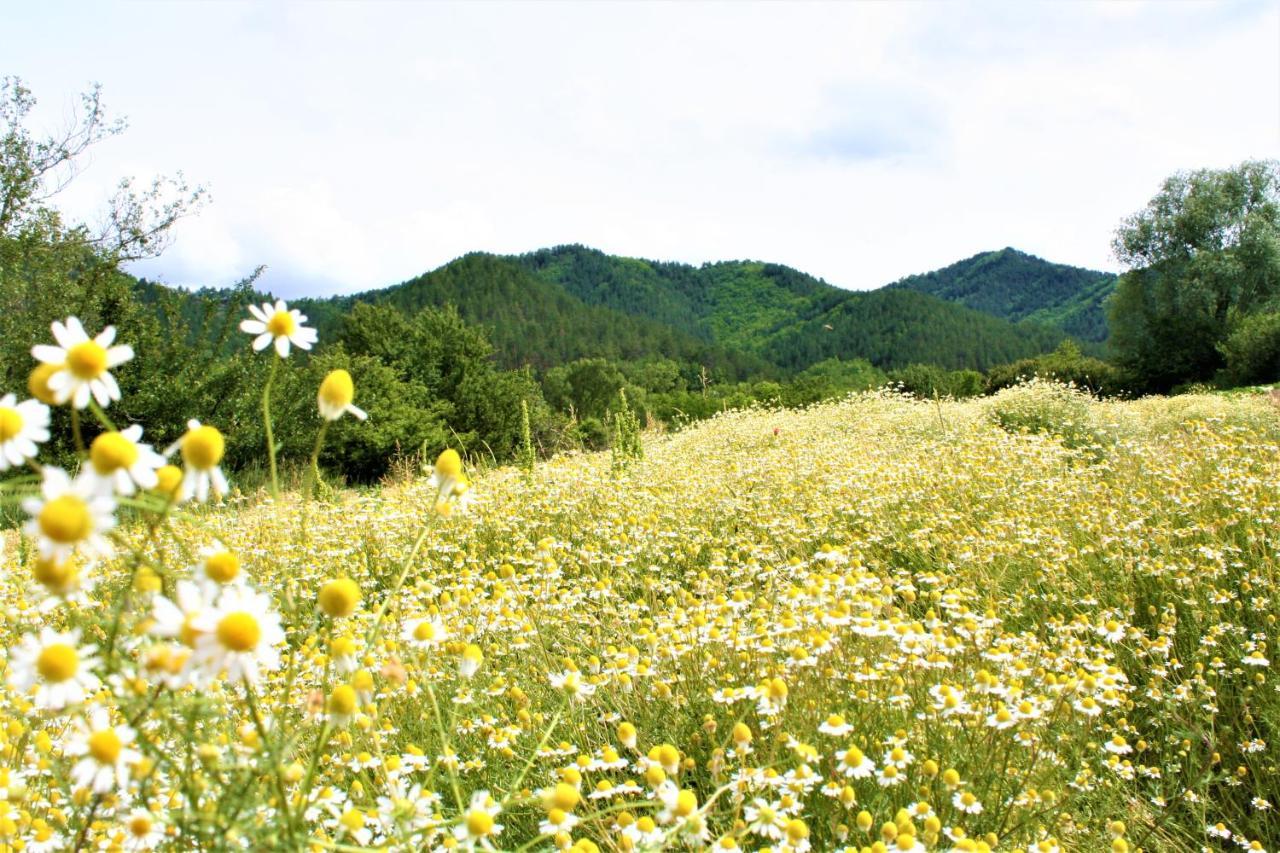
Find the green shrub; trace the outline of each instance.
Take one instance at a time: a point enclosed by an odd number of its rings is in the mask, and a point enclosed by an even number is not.
[[[1071,384],[1037,378],[1033,378],[1000,391],[986,403],[985,415],[990,422],[1011,433],[1026,434],[1043,434],[1059,438],[1066,447],[1077,448],[1101,444],[1102,435],[1093,422],[1090,409],[1093,399],[1091,395]]]

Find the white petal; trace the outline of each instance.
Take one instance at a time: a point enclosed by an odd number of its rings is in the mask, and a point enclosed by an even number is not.
[[[134,357],[134,349],[128,344],[111,347],[107,352],[107,363],[109,368],[113,368],[130,360]]]
[[[253,342],[252,347],[255,352],[261,351],[270,345],[273,336],[268,332],[262,332]]]
[[[248,334],[256,335],[261,334],[266,330],[266,323],[256,320],[245,320],[240,323],[239,329]]]
[[[287,358],[290,351],[290,342],[288,337],[281,336],[275,339],[275,349],[281,358]]]
[[[95,338],[95,342],[104,348],[109,348],[114,341],[116,336],[116,330],[113,325],[109,325]]]
[[[65,348],[48,345],[37,345],[32,347],[32,353],[33,357],[42,362],[48,364],[60,365],[65,364],[67,356],[67,352]]]

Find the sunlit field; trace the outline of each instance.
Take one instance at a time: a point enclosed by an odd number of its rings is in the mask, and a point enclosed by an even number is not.
[[[469,469],[450,451],[417,475],[362,492],[315,488],[316,496],[230,493],[218,501],[222,437],[195,424],[165,467],[122,485],[147,452],[106,446],[83,466],[112,482],[91,488],[11,456],[7,493],[32,519],[27,534],[6,533],[0,632],[6,679],[0,699],[0,837],[7,849],[550,850],[1178,850],[1275,849],[1280,785],[1274,740],[1280,709],[1272,667],[1278,599],[1278,412],[1262,397],[1199,396],[1099,403],[1065,387],[1035,382],[982,401],[925,403],[883,391],[797,411],[734,411],[678,433],[644,435],[643,455],[568,454],[524,468]],[[350,387],[327,387],[328,417],[349,413]],[[17,433],[0,417],[5,444]]]

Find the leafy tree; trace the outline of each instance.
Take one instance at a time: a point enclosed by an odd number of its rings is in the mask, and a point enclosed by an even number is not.
[[[1129,269],[1120,279],[1109,310],[1116,361],[1146,390],[1165,391],[1182,382],[1208,380],[1225,364],[1219,347],[1236,324],[1255,311],[1266,308],[1280,292],[1280,161],[1253,161],[1229,169],[1180,172],[1168,178],[1146,207],[1124,220],[1113,240],[1114,253]]]
[[[1248,315],[1235,324],[1231,332],[1217,347],[1225,363],[1224,369],[1220,379],[1221,383],[1231,386],[1274,382],[1280,379],[1280,312],[1268,311]]]

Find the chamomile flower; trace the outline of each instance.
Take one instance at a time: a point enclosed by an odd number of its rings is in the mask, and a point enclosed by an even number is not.
[[[442,620],[438,617],[424,617],[407,620],[401,634],[402,640],[412,646],[424,649],[436,647],[449,640],[450,635]]]
[[[59,367],[46,380],[47,386],[53,394],[55,402],[60,405],[70,401],[76,409],[87,408],[91,397],[104,407],[121,397],[119,385],[110,370],[132,359],[134,354],[129,345],[113,345],[116,333],[114,327],[108,326],[94,338],[89,337],[78,318],[70,316],[65,322],[53,321],[51,328],[57,345],[38,345],[32,348],[32,354],[38,361]]]
[[[38,455],[38,445],[46,442],[50,436],[48,428],[50,420],[49,408],[38,400],[31,399],[18,403],[15,395],[11,393],[0,397],[0,472],[6,471],[13,466],[19,466]]]
[[[476,674],[484,660],[484,656],[480,647],[475,644],[468,644],[464,649],[459,662],[459,673],[461,677],[468,679],[472,678]]]
[[[94,486],[97,491],[103,494],[133,495],[138,488],[147,489],[155,488],[158,482],[157,471],[166,464],[164,457],[154,451],[151,445],[140,441],[143,431],[141,425],[133,425],[121,431],[109,431],[100,434],[91,442],[89,463],[84,470],[84,475]]]
[[[824,734],[835,737],[843,737],[852,731],[853,727],[840,714],[830,714],[818,728],[818,731]]]
[[[229,680],[256,683],[262,670],[275,670],[280,664],[280,654],[277,647],[285,638],[278,615],[272,611],[270,599],[265,595],[242,587],[228,587],[223,590],[215,607],[200,612],[192,621],[191,627],[196,631],[194,663],[210,674],[225,672]]]
[[[849,778],[867,778],[874,774],[876,769],[874,763],[868,759],[859,747],[851,745],[847,750],[838,751],[834,754],[838,762],[837,771]]]
[[[788,817],[775,805],[761,798],[756,798],[744,808],[744,815],[748,831],[755,835],[780,842],[784,836]]]
[[[200,421],[193,419],[188,422],[188,430],[181,438],[166,449],[165,456],[170,455],[176,450],[180,450],[185,467],[180,497],[183,501],[194,496],[201,503],[207,498],[211,489],[217,496],[229,492],[229,484],[220,467],[225,451],[225,439],[221,432],[212,426],[202,425]]]
[[[274,304],[264,302],[261,306],[249,305],[249,311],[253,318],[241,321],[240,330],[255,337],[252,346],[255,352],[263,350],[274,342],[276,352],[280,358],[288,358],[291,346],[296,346],[303,350],[309,350],[318,339],[315,329],[302,325],[308,318],[297,309],[289,309],[286,302],[278,299]]]
[[[165,839],[165,825],[150,810],[143,808],[135,808],[122,820],[126,833],[123,848],[130,851],[155,849]]]
[[[127,785],[130,767],[141,759],[141,753],[129,747],[136,737],[135,731],[127,725],[112,725],[108,710],[99,707],[91,710],[87,719],[77,718],[73,723],[73,733],[66,750],[67,755],[81,758],[72,769],[72,779],[77,786],[88,788],[99,794],[108,792],[115,788],[123,788]]]
[[[344,413],[348,413],[360,420],[364,420],[368,417],[365,411],[353,405],[354,393],[354,385],[350,373],[342,368],[330,372],[321,383],[317,399],[319,411],[322,417],[329,421],[338,420]]]
[[[491,797],[488,791],[481,790],[474,793],[460,823],[454,829],[455,837],[465,849],[481,849],[494,850],[491,839],[503,832],[503,825],[495,821],[501,810],[500,804]]]
[[[78,548],[87,555],[108,556],[113,549],[103,534],[115,525],[114,513],[116,505],[112,497],[96,493],[93,482],[83,475],[74,480],[60,468],[45,466],[40,497],[27,498],[22,507],[32,518],[25,527],[28,533],[38,538],[40,556],[64,561]]]
[[[26,634],[9,653],[8,679],[11,686],[24,693],[35,687],[34,704],[39,708],[58,711],[70,705],[83,703],[87,695],[98,689],[101,683],[91,669],[99,662],[94,654],[97,648],[93,645],[80,647],[80,631],[57,632],[46,626],[38,635]]]
[[[982,804],[975,795],[967,791],[956,791],[952,797],[952,805],[958,810],[967,814],[978,814],[982,812],[983,808]]]

